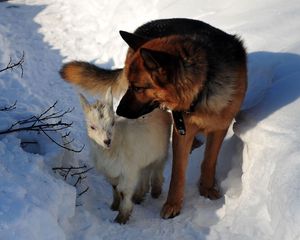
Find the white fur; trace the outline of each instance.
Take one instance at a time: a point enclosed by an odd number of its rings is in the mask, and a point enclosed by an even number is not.
[[[85,114],[88,132],[91,144],[91,156],[95,164],[96,169],[104,175],[114,188],[114,204],[120,200],[119,210],[119,214],[115,220],[120,223],[125,223],[128,219],[133,208],[132,200],[133,194],[137,197],[142,198],[149,189],[150,180],[152,184],[152,191],[161,191],[163,180],[163,170],[167,157],[170,135],[171,120],[168,113],[158,109],[147,115],[136,120],[132,120],[121,118],[117,118],[113,112],[111,91],[109,89],[104,102],[98,102],[93,105],[89,105],[85,98],[81,94],[81,101]],[[104,143],[104,139],[111,139],[110,147]],[[95,129],[91,129],[91,124]],[[114,127],[112,122],[115,122]]]

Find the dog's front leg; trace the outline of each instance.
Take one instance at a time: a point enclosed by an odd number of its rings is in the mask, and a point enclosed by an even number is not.
[[[221,197],[215,182],[215,173],[217,160],[220,149],[223,141],[228,129],[224,129],[226,130],[220,130],[208,133],[207,138],[205,152],[204,160],[201,166],[201,175],[199,183],[199,189],[200,195],[201,195],[213,200]]]
[[[188,158],[193,141],[196,134],[195,128],[187,127],[186,135],[179,135],[174,127],[173,132],[173,136],[172,140],[173,154],[172,173],[168,196],[167,200],[163,207],[161,211],[161,217],[165,219],[174,217],[179,214],[182,207],[183,199],[184,195],[185,181],[185,174],[188,161]]]

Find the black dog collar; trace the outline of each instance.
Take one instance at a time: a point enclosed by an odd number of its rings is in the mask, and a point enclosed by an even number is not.
[[[183,112],[179,111],[172,111],[172,115],[174,123],[175,126],[177,130],[180,135],[184,135],[186,134],[186,130],[183,116]]]
[[[183,114],[185,113],[189,114],[194,112],[197,104],[198,103],[200,98],[201,98],[201,94],[198,94],[197,98],[193,101],[188,111],[172,111],[172,115],[174,123],[175,126],[177,130],[180,135],[184,135],[186,134],[186,130],[184,121]]]

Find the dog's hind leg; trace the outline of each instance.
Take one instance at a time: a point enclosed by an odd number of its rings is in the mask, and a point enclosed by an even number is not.
[[[203,145],[203,141],[202,141],[198,139],[197,138],[196,136],[193,141],[192,147],[191,148],[190,153],[192,153],[194,149],[196,149],[202,146]]]
[[[218,155],[223,141],[228,129],[224,129],[226,130],[220,130],[208,133],[207,138],[205,151],[204,160],[201,166],[201,175],[199,183],[199,189],[200,195],[201,195],[213,200],[221,197],[216,185],[215,178],[215,174]]]

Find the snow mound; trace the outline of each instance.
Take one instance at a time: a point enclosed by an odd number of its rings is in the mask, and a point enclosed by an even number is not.
[[[69,218],[73,216],[75,211],[76,190],[65,182],[54,177],[45,164],[45,160],[43,156],[26,152],[24,152],[20,146],[21,141],[13,136],[8,136],[0,141],[0,157],[1,161],[0,168],[0,174],[2,179],[0,183],[0,226],[1,238],[6,239],[41,239],[41,235],[46,239],[64,239],[68,223]]]

